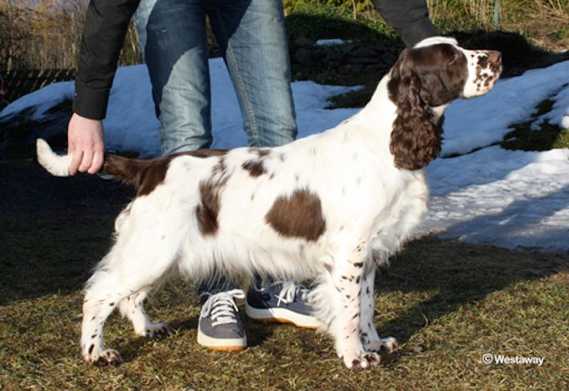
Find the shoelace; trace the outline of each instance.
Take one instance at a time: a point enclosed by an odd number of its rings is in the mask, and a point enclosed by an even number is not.
[[[287,282],[275,282],[274,285],[278,284],[282,284],[282,288],[277,297],[278,297],[277,306],[280,306],[281,302],[287,304],[292,303],[299,296],[303,301],[307,301],[309,289],[301,285],[289,281]]]
[[[232,290],[211,295],[207,292],[202,295],[210,295],[209,297],[202,307],[200,317],[205,318],[211,315],[212,321],[212,326],[215,326],[224,324],[237,323],[236,313],[238,312],[238,308],[235,302],[235,299],[244,299],[245,295],[244,290],[239,289]]]

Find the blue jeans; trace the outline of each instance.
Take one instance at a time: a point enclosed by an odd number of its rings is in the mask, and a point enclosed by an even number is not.
[[[208,62],[208,50],[205,19],[209,18],[215,37],[223,52],[225,61],[235,88],[244,120],[244,126],[250,146],[277,146],[293,141],[297,134],[295,115],[291,89],[290,62],[281,0],[142,0],[135,15],[135,24],[150,76],[156,113],[161,125],[160,129],[162,155],[210,147],[212,140],[211,117],[211,98]],[[225,291],[234,287],[234,283],[221,277],[204,282],[199,289],[200,293]]]
[[[250,146],[274,146],[284,144],[294,140],[297,132],[290,82],[290,64],[282,4],[281,0],[142,0],[135,16],[135,23],[151,79],[156,112],[161,124],[161,145],[163,154],[209,147],[212,142],[211,119],[211,99],[206,28],[206,16],[209,18],[215,37],[223,52],[223,56],[235,88],[244,120],[244,126]]]

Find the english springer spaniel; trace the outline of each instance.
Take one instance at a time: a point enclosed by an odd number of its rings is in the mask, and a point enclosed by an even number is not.
[[[440,152],[442,113],[451,100],[482,95],[493,87],[501,72],[500,52],[462,49],[452,38],[433,37],[403,51],[390,72],[381,80],[370,102],[357,114],[329,130],[277,148],[240,148],[228,151],[203,150],[141,161],[108,154],[102,170],[136,187],[138,196],[119,214],[115,224],[116,242],[87,283],[83,307],[81,350],[86,362],[120,363],[120,353],[104,346],[102,325],[115,308],[131,321],[138,335],[151,336],[164,331],[166,325],[148,320],[142,304],[151,290],[171,270],[193,279],[207,279],[215,269],[229,274],[258,272],[300,280],[311,278],[317,282],[311,297],[323,326],[334,338],[337,353],[347,367],[367,368],[378,363],[380,349],[391,351],[398,346],[394,338],[380,338],[374,326],[374,280],[376,265],[383,263],[402,246],[425,215],[429,193],[423,170]],[[56,156],[44,140],[37,140],[38,160],[51,174],[67,176],[70,156]]]

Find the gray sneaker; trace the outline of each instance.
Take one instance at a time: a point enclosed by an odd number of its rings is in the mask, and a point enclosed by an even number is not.
[[[236,304],[234,299],[244,299],[245,295],[243,291],[238,289],[213,294],[205,293],[201,295],[208,296],[201,310],[198,327],[197,342],[201,345],[213,350],[220,351],[240,351],[246,348],[247,342],[245,330]]]
[[[313,311],[312,307],[308,302],[308,296],[309,290],[301,285],[290,282],[276,282],[264,288],[259,288],[254,285],[248,292],[245,304],[246,313],[248,317],[256,320],[277,322],[284,323],[292,323],[298,327],[309,328],[317,328],[322,324],[312,315]]]

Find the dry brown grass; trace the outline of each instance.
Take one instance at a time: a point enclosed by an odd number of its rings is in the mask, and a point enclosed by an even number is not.
[[[71,69],[76,67],[85,15],[85,6],[80,2],[68,2],[64,8],[54,6],[55,0],[43,0],[34,8],[24,7],[8,0],[0,0],[0,70],[7,71],[14,69]],[[140,62],[135,32],[131,25],[127,36],[120,63],[133,63]]]
[[[569,0],[501,0],[497,9],[495,0],[471,0],[467,1],[455,0],[428,0],[431,17],[435,23],[449,30],[482,29],[488,31],[499,29],[520,33],[528,38],[538,45],[551,50],[564,51],[569,49]]]

